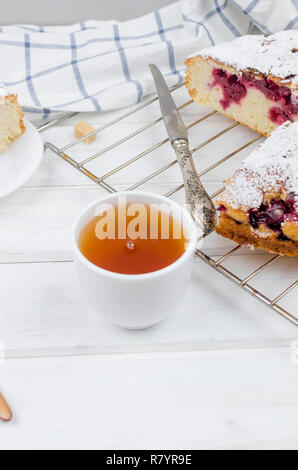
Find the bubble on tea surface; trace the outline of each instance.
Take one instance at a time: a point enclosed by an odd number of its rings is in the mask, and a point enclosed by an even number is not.
[[[132,240],[127,240],[125,245],[127,250],[128,251],[132,253],[136,250],[136,245],[134,241]]]

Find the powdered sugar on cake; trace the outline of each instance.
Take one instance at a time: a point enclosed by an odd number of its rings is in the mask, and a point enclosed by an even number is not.
[[[205,58],[209,57],[220,62],[233,67],[240,71],[248,71],[253,70],[268,75],[272,75],[281,79],[286,83],[290,83],[294,89],[298,86],[298,30],[283,31],[267,37],[260,35],[246,35],[229,42],[204,49],[192,55],[191,58],[199,55]]]
[[[244,161],[240,167],[235,173],[221,199],[225,203],[235,209],[241,208],[245,210],[252,208],[259,208],[263,201],[264,194],[272,192],[277,193],[284,191],[288,194],[291,193],[295,199],[296,205],[298,209],[298,121],[294,123],[288,122],[278,127],[269,138],[254,150]]]

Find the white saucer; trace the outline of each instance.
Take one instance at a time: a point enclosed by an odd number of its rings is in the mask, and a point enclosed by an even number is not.
[[[24,122],[26,129],[24,134],[10,145],[6,151],[0,155],[0,197],[3,197],[15,191],[31,178],[40,165],[43,154],[43,145],[41,137],[36,128],[28,121],[24,119]]]

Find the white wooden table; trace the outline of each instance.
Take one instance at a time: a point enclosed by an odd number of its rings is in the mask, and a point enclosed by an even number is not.
[[[123,331],[108,324],[89,310],[79,290],[69,242],[71,222],[86,204],[106,193],[47,150],[39,171],[22,189],[0,201],[0,339],[5,349],[5,357],[0,366],[0,388],[13,408],[14,420],[7,424],[0,424],[0,449],[31,448],[129,449],[266,448],[298,448],[298,367],[291,358],[291,343],[298,339],[297,329],[215,272],[201,261],[195,260],[193,279],[185,300],[173,318],[151,329],[138,332]],[[165,132],[161,123],[92,164],[91,168],[101,174],[156,142]],[[124,189],[174,158],[169,146],[163,146],[153,154],[112,177],[109,182],[120,189]],[[91,148],[81,144],[76,151],[81,157],[105,146],[159,116],[157,104],[102,133]],[[201,169],[220,155],[224,155],[254,135],[250,130],[237,128],[216,144],[212,144],[195,154],[196,165]],[[297,277],[297,260],[281,260],[272,266],[265,281],[254,280],[257,288],[277,293]],[[241,274],[252,272],[256,265],[267,256],[262,252],[242,249],[230,261]],[[217,115],[190,132],[191,142],[196,144],[226,126],[229,121]],[[169,170],[143,187],[164,194],[182,180],[177,166]],[[248,150],[228,162],[219,170],[207,174],[203,180],[207,188],[216,190],[224,179],[246,154]],[[43,138],[62,146],[73,138],[72,123],[81,119],[76,117],[60,126],[44,132]],[[217,237],[209,249],[221,255],[232,243]],[[98,126],[111,120],[114,113],[86,116],[88,121]],[[187,123],[206,111],[192,104],[183,113]],[[297,313],[297,288],[285,300],[284,306]],[[178,104],[185,100],[182,91],[176,94]],[[174,196],[183,202],[183,192]]]

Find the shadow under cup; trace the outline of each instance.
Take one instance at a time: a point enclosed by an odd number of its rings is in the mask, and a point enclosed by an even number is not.
[[[168,198],[151,193],[141,192],[124,192],[111,195],[96,201],[82,211],[75,223],[72,232],[72,242],[81,288],[85,298],[94,311],[104,317],[117,326],[127,329],[142,329],[152,326],[168,317],[172,314],[184,297],[190,282],[192,271],[193,259],[198,236],[198,231],[192,218],[186,209]],[[183,254],[173,263],[162,269],[144,274],[120,274],[103,269],[90,262],[80,251],[79,242],[80,235],[82,231],[98,212],[98,207],[104,204],[110,204],[117,208],[119,200],[125,200],[127,205],[132,204],[157,205],[167,209],[175,217],[179,217],[188,244]]]

